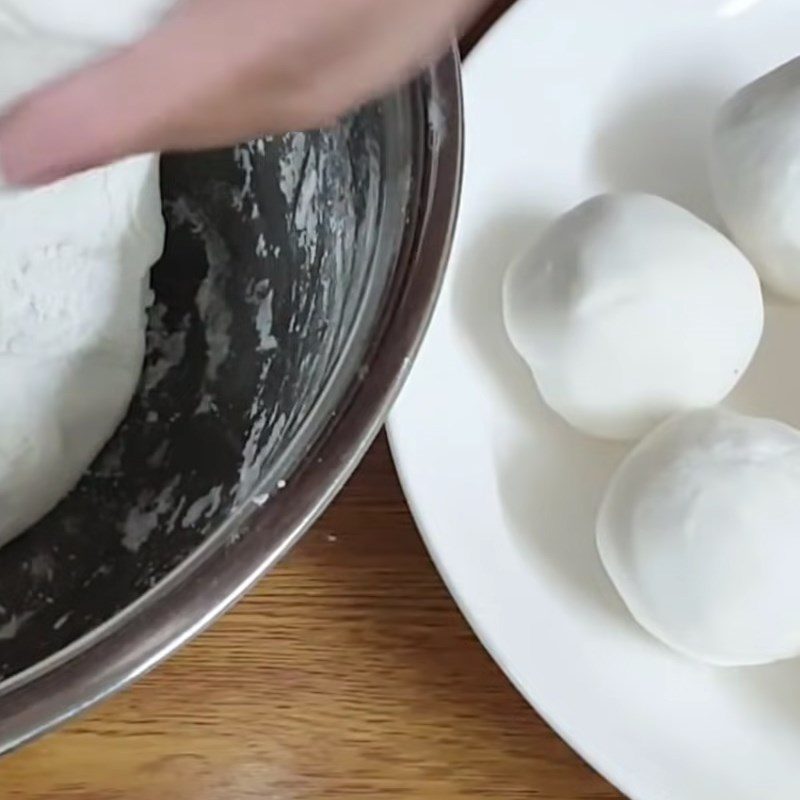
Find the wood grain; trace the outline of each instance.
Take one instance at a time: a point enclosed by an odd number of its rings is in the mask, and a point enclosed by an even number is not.
[[[221,622],[145,680],[71,726],[0,762],[0,799],[9,800],[352,800],[356,798],[418,800],[521,800],[613,800],[621,797],[577,758],[518,696],[472,635],[438,577],[410,520],[383,437],[335,505],[292,556]],[[480,27],[485,28],[511,0],[497,3]]]
[[[384,439],[380,440],[340,499],[292,556],[227,617],[150,677],[76,723],[0,763],[0,797],[4,800],[310,800],[388,799],[597,800],[621,797],[577,758],[524,703],[476,641],[453,604],[427,556],[404,504]]]

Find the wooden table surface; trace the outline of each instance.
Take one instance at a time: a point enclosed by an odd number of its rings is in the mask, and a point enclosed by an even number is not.
[[[277,571],[213,628],[140,683],[62,731],[0,762],[1,800],[329,800],[374,799],[601,800],[621,797],[574,755],[521,699],[473,636],[436,573],[408,514],[383,437],[332,509]]]
[[[286,562],[216,626],[142,682],[61,731],[0,762],[0,800],[348,800],[352,798],[536,800],[607,800],[621,797],[577,758],[515,692],[467,627],[430,562],[404,503],[383,437],[338,501]]]

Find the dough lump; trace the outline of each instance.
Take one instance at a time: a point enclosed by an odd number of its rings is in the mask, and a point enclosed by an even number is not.
[[[673,413],[717,404],[734,388],[750,363],[763,333],[764,311],[759,281],[747,259],[721,234],[685,210],[661,198],[641,193],[594,197],[557,220],[532,249],[509,270],[504,289],[505,322],[512,343],[531,368],[543,399],[573,426],[593,436],[615,439],[637,439]]]
[[[763,664],[800,655],[800,444],[800,432],[784,424],[716,409],[693,412],[666,422],[638,445],[613,478],[598,517],[597,543],[604,566],[635,618],[649,632],[680,653],[713,665],[730,666]]]
[[[722,109],[715,124],[711,154],[711,175],[718,209],[733,238],[754,263],[766,285],[778,293],[800,301],[800,181],[800,58],[787,64],[740,91]]]
[[[157,156],[141,156],[34,191],[0,191],[0,545],[6,543],[54,507],[68,493],[120,423],[133,395],[142,367],[150,268],[163,252],[164,226],[161,211]],[[167,1],[109,2],[105,0],[58,3],[42,0],[0,0],[0,112],[28,91],[141,34],[146,21],[167,7]],[[77,35],[84,22],[91,24],[86,40]]]

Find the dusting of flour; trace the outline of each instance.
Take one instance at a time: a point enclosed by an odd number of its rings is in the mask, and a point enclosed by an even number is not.
[[[0,546],[6,543],[46,513],[72,488],[122,420],[136,387],[144,356],[145,309],[150,297],[147,273],[163,251],[164,223],[161,214],[157,156],[142,156],[33,191],[0,191],[0,409]],[[171,4],[165,0],[138,0],[120,4],[96,0],[70,2],[69,13],[59,14],[55,4],[41,0],[0,0],[0,113],[24,93],[141,34]],[[87,22],[88,37],[76,36],[73,27]]]

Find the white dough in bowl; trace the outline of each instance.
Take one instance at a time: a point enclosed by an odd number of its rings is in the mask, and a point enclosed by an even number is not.
[[[711,151],[711,175],[718,209],[733,238],[754,263],[765,283],[776,292],[800,300],[800,141],[800,58],[787,64],[743,89],[724,106],[716,120]]]
[[[777,421],[747,417],[719,409],[692,412],[668,421],[640,443],[614,476],[599,514],[597,528],[598,549],[607,572],[636,619],[648,631],[676,651],[703,662],[726,667],[763,664],[800,656],[800,432]]]
[[[33,192],[0,194],[0,546],[31,525],[68,493],[123,419],[142,369],[149,284],[148,271],[163,249],[164,225],[161,213],[157,158],[146,155]]]
[[[4,544],[53,508],[73,487],[124,417],[141,373],[145,342],[146,308],[150,298],[149,269],[163,252],[164,236],[157,155],[137,157],[33,191],[0,191],[0,545]],[[130,13],[168,5],[147,0],[136,2],[57,3],[0,0],[0,109],[8,107],[24,93],[141,33],[144,16],[134,26]],[[76,43],[68,25],[59,37],[59,18],[73,26],[81,24],[79,13],[104,24],[95,43]],[[70,13],[54,14],[55,6],[70,6]]]
[[[558,219],[510,270],[504,286],[505,323],[512,343],[531,368],[543,399],[573,426],[590,435],[615,439],[637,439],[673,413],[717,404],[731,392],[749,366],[763,333],[764,309],[758,276],[746,258],[721,234],[685,210],[661,198],[639,193],[596,196]]]
[[[176,0],[0,0],[0,23],[18,30],[53,36],[62,40],[88,43],[101,48],[126,44],[145,34],[165,13],[174,4]]]
[[[177,0],[0,0],[0,113],[26,94],[138,38],[157,23]]]

